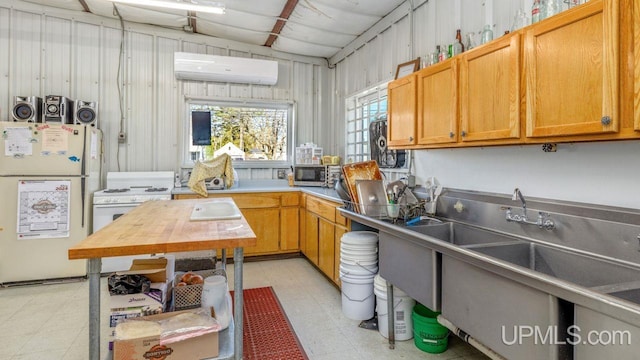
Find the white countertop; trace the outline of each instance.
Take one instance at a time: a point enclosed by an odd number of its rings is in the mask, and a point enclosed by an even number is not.
[[[208,190],[209,193],[221,194],[261,192],[281,192],[298,191],[320,197],[331,201],[342,202],[336,191],[332,188],[316,187],[301,187],[297,186],[293,187],[288,186],[287,180],[242,180],[229,189],[221,190]],[[175,187],[172,191],[172,195],[196,194],[187,187]]]

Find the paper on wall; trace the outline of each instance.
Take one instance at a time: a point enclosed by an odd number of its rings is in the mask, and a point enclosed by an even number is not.
[[[91,134],[90,153],[90,158],[93,159],[97,159],[98,149],[97,150],[98,142],[98,137],[96,132],[92,130]]]

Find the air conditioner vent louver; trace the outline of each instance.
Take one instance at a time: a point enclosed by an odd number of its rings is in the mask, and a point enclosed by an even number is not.
[[[177,79],[185,80],[208,81],[252,84],[269,85],[276,85],[278,76],[278,65],[277,61],[259,59],[224,56],[177,52],[174,55],[174,72]]]

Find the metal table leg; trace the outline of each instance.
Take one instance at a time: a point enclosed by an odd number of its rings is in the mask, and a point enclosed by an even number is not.
[[[100,282],[101,258],[89,258],[88,263],[89,291],[89,360],[100,360]]]
[[[235,334],[234,344],[235,360],[241,360],[243,357],[243,247],[238,247],[234,249],[234,312]]]
[[[394,350],[395,346],[395,333],[394,316],[395,318],[394,308],[393,285],[388,281],[386,281],[387,287],[387,296],[388,330],[389,348]]]
[[[223,249],[225,248],[221,249],[221,263],[222,269],[225,269],[226,271],[227,257],[227,249]]]

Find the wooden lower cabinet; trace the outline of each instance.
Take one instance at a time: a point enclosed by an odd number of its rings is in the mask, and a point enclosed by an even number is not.
[[[341,215],[337,209],[343,204],[333,202],[307,195],[306,200],[305,218],[304,225],[305,229],[303,254],[327,276],[331,280],[338,285],[340,285],[339,273],[340,253],[340,239],[345,232],[349,231],[349,221]]]
[[[322,272],[326,274],[329,278],[334,279],[334,274],[335,242],[334,233],[335,227],[334,223],[328,221],[320,217],[318,224],[319,224],[318,229],[318,266]]]
[[[334,275],[333,280],[336,284],[340,286],[341,284],[339,266],[340,268],[340,257],[341,239],[344,234],[350,230],[346,227],[338,225],[335,226],[334,237]]]
[[[296,205],[295,207],[284,207],[280,209],[280,250],[287,251],[292,250],[296,251],[300,250],[299,237],[299,233],[298,229],[300,220],[299,215],[299,209]]]
[[[304,254],[313,264],[318,265],[319,240],[319,217],[311,212],[307,211],[305,218],[305,239]]]
[[[300,194],[296,192],[283,192],[279,193],[210,193],[208,198],[229,197],[233,199],[257,237],[257,246],[244,248],[244,256],[270,255],[289,253],[294,253],[300,250],[298,229],[300,221],[299,214],[299,202]],[[174,196],[176,200],[202,198],[197,194],[183,194]],[[232,249],[227,249],[227,257],[233,257]]]
[[[280,230],[278,226],[273,226],[274,222],[278,221],[280,217],[280,209],[274,208],[262,208],[260,209],[241,209],[242,212],[249,225],[257,236],[258,238],[257,245],[254,247],[248,247],[244,249],[244,256],[279,252],[277,251],[280,250],[279,246]]]

